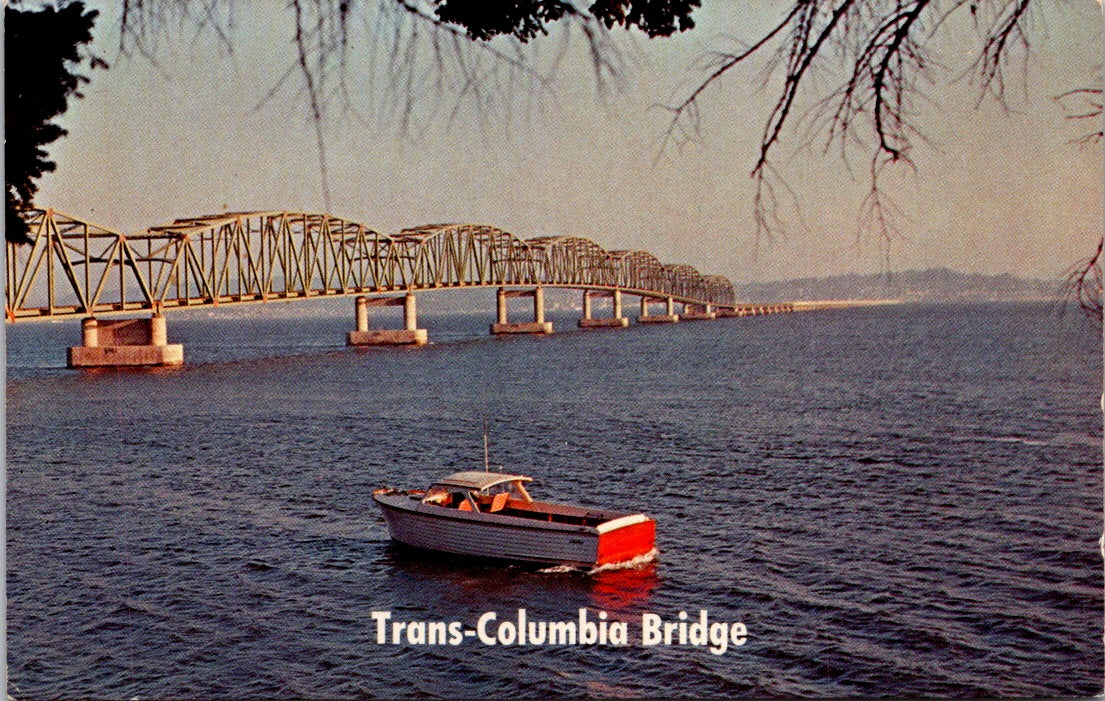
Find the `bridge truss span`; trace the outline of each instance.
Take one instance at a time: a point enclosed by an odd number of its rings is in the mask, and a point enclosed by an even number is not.
[[[493,226],[478,224],[436,224],[383,234],[360,223],[326,214],[279,211],[231,212],[180,219],[130,235],[46,208],[26,213],[33,239],[29,245],[8,244],[6,266],[6,313],[8,320],[76,316],[146,310],[156,313],[176,308],[348,295],[368,295],[463,287],[557,287],[620,291],[641,296],[723,308],[736,306],[733,284],[721,275],[703,275],[688,265],[665,265],[645,251],[608,251],[589,239],[570,236],[523,238]]]

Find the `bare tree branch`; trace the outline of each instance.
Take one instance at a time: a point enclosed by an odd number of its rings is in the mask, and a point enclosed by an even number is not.
[[[681,122],[687,117],[697,125],[697,102],[702,94],[732,68],[743,62],[758,51],[789,25],[794,16],[801,8],[801,4],[796,4],[784,19],[755,43],[746,49],[736,54],[717,54],[711,62],[711,69],[706,78],[699,83],[686,98],[677,104],[667,108],[673,113],[665,134],[665,142],[661,145],[662,149],[677,133],[688,134],[682,129]],[[697,126],[692,130],[697,133]]]
[[[977,65],[984,88],[1000,100],[1004,99],[1005,89],[1003,67],[1008,50],[1008,43],[1013,40],[1026,50],[1030,47],[1023,23],[1032,0],[1009,0],[997,6],[996,18],[985,35],[985,40]],[[977,3],[972,5],[972,13],[977,17],[978,12]]]
[[[777,219],[777,172],[767,168],[788,124],[793,121],[800,94],[813,98],[819,91],[828,96],[813,101],[810,123],[826,133],[826,147],[837,142],[846,165],[853,150],[866,151],[868,193],[862,204],[860,221],[887,242],[895,231],[890,213],[894,208],[880,188],[880,177],[889,164],[904,164],[913,169],[910,152],[915,141],[926,139],[913,123],[914,103],[924,96],[919,86],[935,64],[928,48],[934,33],[956,12],[968,10],[979,33],[979,56],[975,65],[984,91],[1001,101],[1006,86],[1002,69],[1013,45],[1028,50],[1029,44],[1025,24],[1032,0],[793,0],[782,19],[743,51],[721,55],[682,100],[670,107],[672,115],[662,148],[698,134],[698,102],[710,86],[735,67],[776,46],[777,59],[772,62],[782,74],[783,85],[764,126],[756,158],[749,173],[756,182],[755,217],[758,235],[771,234],[767,227]],[[836,87],[826,93],[807,86],[815,72],[840,76],[839,66],[846,68]]]
[[[303,15],[299,0],[291,0],[295,16],[295,42],[298,54],[298,62],[307,87],[308,97],[314,125],[319,161],[321,183],[325,208],[328,213],[332,210],[323,127],[323,117],[320,99],[319,91],[315,84],[315,76],[307,61],[306,37],[304,32]],[[317,24],[314,30],[316,36],[321,37],[321,25]]]
[[[1100,144],[1103,138],[1102,119],[1103,111],[1102,88],[1077,88],[1065,92],[1053,98],[1066,113],[1066,118],[1073,121],[1089,121],[1096,124],[1096,128],[1075,139],[1075,143],[1082,145],[1089,145]]]
[[[513,95],[553,92],[556,78],[539,65],[537,51],[522,51],[523,40],[507,35],[493,42],[472,40],[469,27],[455,26],[437,14],[446,3],[441,0],[286,0],[294,49],[292,62],[278,74],[256,110],[290,88],[304,101],[314,128],[323,199],[330,210],[331,200],[324,121],[336,102],[349,111],[356,98],[372,104],[380,120],[400,134],[412,138],[426,129],[423,119],[439,119],[448,124],[470,109],[481,120],[508,113]],[[121,0],[119,52],[125,56],[141,56],[158,68],[159,46],[171,26],[189,26],[197,33],[210,32],[228,54],[233,50],[231,3],[214,0]],[[570,5],[565,7],[565,35],[578,30],[594,69],[596,89],[601,94],[612,87],[624,72],[625,64],[618,47],[610,41],[606,26],[590,13]],[[350,19],[355,13],[363,17],[365,41],[357,41],[357,65],[350,60],[351,33],[356,29]],[[374,83],[380,79],[387,90],[356,90],[351,83]],[[491,18],[493,10],[483,10]]]
[[[1103,284],[1102,255],[1105,238],[1098,242],[1096,250],[1092,255],[1077,262],[1068,270],[1065,286],[1068,299],[1072,299],[1086,315],[1100,324],[1102,320],[1103,308]]]

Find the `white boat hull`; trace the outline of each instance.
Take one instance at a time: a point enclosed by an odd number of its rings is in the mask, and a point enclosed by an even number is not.
[[[641,549],[647,539],[646,553],[653,547],[655,523],[641,514],[613,514],[614,518],[598,527],[547,522],[492,513],[466,512],[424,504],[403,493],[374,494],[374,498],[381,507],[392,538],[406,545],[455,554],[548,564],[591,566],[633,557],[644,553],[627,551],[626,540],[634,541],[627,547]]]

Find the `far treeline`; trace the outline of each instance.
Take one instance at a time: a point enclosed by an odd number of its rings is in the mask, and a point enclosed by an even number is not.
[[[983,301],[1056,300],[1064,297],[1063,280],[1036,280],[1020,278],[1009,274],[994,275],[968,274],[944,268],[873,274],[850,274],[818,278],[807,278],[738,285],[736,290],[738,299],[772,302],[778,301],[868,299],[894,299],[904,301]]]

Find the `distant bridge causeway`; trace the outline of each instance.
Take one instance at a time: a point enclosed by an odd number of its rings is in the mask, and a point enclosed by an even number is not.
[[[32,236],[31,244],[8,244],[6,262],[6,316],[9,321],[82,317],[81,345],[67,349],[69,367],[159,366],[183,364],[183,346],[169,343],[164,313],[175,309],[355,295],[355,329],[346,334],[348,345],[425,344],[428,332],[417,327],[417,291],[496,287],[497,313],[491,334],[552,333],[544,314],[544,288],[581,289],[583,310],[580,327],[626,327],[630,320],[623,315],[622,295],[640,297],[639,323],[665,323],[795,311],[802,303],[738,304],[732,283],[722,275],[703,275],[691,266],[664,264],[647,251],[607,250],[589,239],[567,236],[523,239],[491,225],[438,223],[384,235],[359,223],[326,214],[294,212],[237,212],[186,218],[130,235],[46,208],[26,213]],[[369,306],[403,305],[404,323],[402,329],[369,329]],[[533,320],[511,323],[506,316],[508,297],[533,298]],[[612,316],[597,318],[592,313],[592,299],[611,298]],[[149,311],[150,317],[104,320],[97,316]],[[662,314],[652,314],[655,305],[662,305]]]

